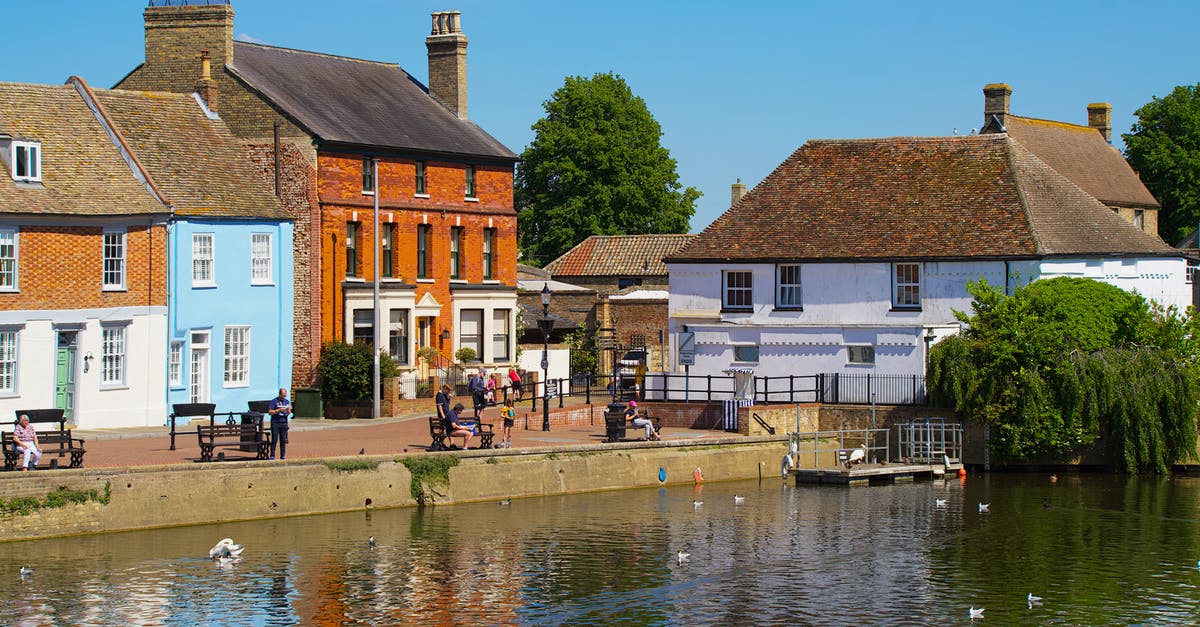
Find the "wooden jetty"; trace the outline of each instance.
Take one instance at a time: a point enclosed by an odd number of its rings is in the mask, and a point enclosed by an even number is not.
[[[795,478],[797,485],[801,484],[866,485],[886,485],[901,481],[930,480],[943,477],[948,470],[944,464],[905,464],[901,463],[873,464],[868,463],[854,465],[848,469],[843,465],[818,468],[794,468],[789,471]],[[952,464],[949,472],[956,472],[962,464]]]

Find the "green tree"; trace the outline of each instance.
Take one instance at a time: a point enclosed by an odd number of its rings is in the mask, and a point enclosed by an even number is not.
[[[598,73],[591,78],[569,77],[544,105],[546,115],[534,124],[535,137],[516,168],[515,191],[521,249],[526,259],[542,266],[593,234],[686,233],[700,192],[691,187],[680,188],[675,161],[660,143],[662,130],[640,97],[636,97],[623,79],[611,73]]]
[[[598,351],[595,330],[582,325],[564,336],[564,341],[570,348],[570,361],[572,374],[584,373],[589,374],[595,374],[598,367]]]
[[[1125,153],[1127,160],[1162,206],[1159,221],[1159,234],[1170,243],[1178,242],[1195,229],[1200,221],[1200,84],[1176,87],[1170,94],[1162,98],[1155,97],[1135,112],[1138,119],[1133,125],[1130,133],[1122,135],[1126,148]]]
[[[1137,295],[1103,283],[1086,279],[1060,278],[1034,282],[1008,297],[984,281],[967,286],[974,299],[972,316],[955,312],[967,326],[962,334],[945,339],[930,350],[929,387],[934,403],[955,408],[964,418],[992,426],[990,451],[1003,461],[1062,459],[1098,442],[1108,449],[1114,468],[1128,472],[1148,471],[1165,472],[1168,465],[1194,456],[1197,439],[1197,356],[1195,316],[1160,310]]]
[[[322,347],[318,371],[320,375],[322,394],[325,399],[338,400],[368,400],[372,399],[373,383],[371,378],[373,369],[372,364],[373,352],[369,344],[358,342],[351,344],[339,342],[331,342]],[[378,356],[378,369],[382,378],[398,376],[400,371],[394,360],[385,352],[381,351]]]

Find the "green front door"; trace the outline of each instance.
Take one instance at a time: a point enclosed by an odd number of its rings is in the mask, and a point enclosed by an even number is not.
[[[71,331],[59,331],[58,336],[56,359],[55,394],[55,408],[64,409],[64,417],[69,419],[74,418],[76,374],[76,342],[77,332]]]

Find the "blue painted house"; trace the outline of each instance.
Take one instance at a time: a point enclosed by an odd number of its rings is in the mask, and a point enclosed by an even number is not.
[[[275,195],[265,175],[258,171],[243,145],[197,95],[96,90],[96,97],[122,134],[121,140],[138,159],[147,174],[147,182],[171,209],[165,242],[167,257],[165,279],[167,292],[166,353],[159,362],[166,374],[166,403],[214,402],[218,412],[247,410],[247,401],[270,399],[291,382],[294,277],[293,220]]]

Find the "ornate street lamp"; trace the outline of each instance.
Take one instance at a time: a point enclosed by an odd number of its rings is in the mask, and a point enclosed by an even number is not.
[[[548,355],[548,336],[553,323],[548,316],[548,310],[551,294],[546,281],[541,292],[541,299],[543,310],[543,317],[540,322],[544,343],[541,365],[543,372],[543,418],[542,431],[550,431],[549,412],[548,408],[550,400],[548,368],[549,364]]]

